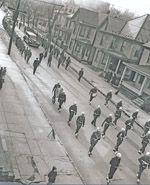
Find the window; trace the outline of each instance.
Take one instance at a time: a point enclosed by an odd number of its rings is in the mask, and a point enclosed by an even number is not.
[[[148,59],[146,63],[149,64],[150,64],[150,52],[149,55]]]
[[[69,49],[72,49],[73,43],[72,39],[69,46]]]
[[[109,37],[110,39],[109,35],[105,34],[104,34],[101,39],[100,44],[100,45],[104,45],[110,42]]]
[[[139,58],[141,55],[143,50],[142,47],[138,46],[137,47],[137,48],[135,52],[134,57],[135,57]]]
[[[113,38],[110,48],[112,48],[112,49],[120,51],[120,50],[122,46],[122,40],[119,38]]]
[[[87,33],[86,38],[90,38],[91,28],[88,28],[88,29]]]
[[[77,25],[75,25],[73,32],[74,36],[77,32]]]
[[[95,62],[99,62],[101,55],[101,53],[98,49],[97,51],[95,59]]]
[[[82,25],[80,28],[79,36],[80,36],[84,37],[86,29],[86,27]]]
[[[77,43],[75,49],[76,52],[80,52],[81,45]]]
[[[87,48],[86,50],[86,54],[84,55],[89,56],[90,52],[90,48]]]
[[[67,18],[66,20],[66,23],[65,24],[67,28],[68,24],[69,20]]]
[[[144,76],[142,75],[141,75],[139,80],[139,84],[142,84],[144,80]]]
[[[104,54],[102,62],[102,64],[106,64],[107,58],[108,60],[108,55]]]

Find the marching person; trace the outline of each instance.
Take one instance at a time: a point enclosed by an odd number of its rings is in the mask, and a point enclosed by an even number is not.
[[[125,128],[120,129],[122,130],[117,134],[117,142],[114,149],[113,150],[114,152],[118,151],[118,149],[121,144],[122,143],[125,136]]]
[[[150,152],[146,152],[146,154],[138,159],[139,163],[139,170],[137,174],[137,183],[141,182],[140,181],[141,175],[146,168],[148,168],[149,170],[150,166]]]
[[[117,153],[116,156],[111,159],[110,164],[111,165],[110,168],[108,175],[106,179],[108,184],[109,184],[111,179],[112,179],[114,174],[119,166],[121,159],[121,153]]]
[[[39,62],[38,58],[36,58],[33,63],[33,68],[34,66],[33,70],[33,74],[35,74],[37,68],[40,64],[40,60]]]
[[[62,62],[62,58],[63,57],[59,56],[57,68],[59,69],[60,65]]]
[[[75,101],[74,104],[69,107],[69,117],[68,124],[70,127],[70,121],[72,120],[73,116],[77,114],[77,106]]]
[[[91,145],[88,152],[88,153],[89,158],[91,154],[92,156],[92,152],[94,147],[98,142],[101,138],[100,128],[98,126],[96,130],[96,131],[93,132],[90,139],[90,143]]]
[[[103,104],[107,106],[109,101],[112,99],[112,90],[110,90],[107,94],[105,100],[105,104]]]
[[[84,71],[82,67],[81,70],[79,72],[79,76],[78,81],[80,82],[81,79],[84,73]]]
[[[122,100],[120,99],[116,106],[117,110],[124,105],[122,105]]]
[[[142,146],[140,150],[138,152],[139,154],[143,154],[144,153],[147,146],[150,142],[150,131],[148,131],[148,132],[142,139],[142,143],[141,141]]]
[[[99,116],[100,118],[101,112],[100,105],[98,105],[98,106],[94,111],[93,116],[94,118],[91,123],[93,125],[96,127],[96,121]]]
[[[60,113],[61,109],[62,104],[66,102],[66,96],[65,91],[64,91],[60,93],[58,99],[59,105],[58,109]]]
[[[104,126],[104,129],[102,133],[102,137],[105,138],[105,135],[106,131],[108,128],[112,123],[112,114],[109,114],[109,115],[103,122],[101,126],[105,125]]]
[[[55,183],[55,182],[57,175],[57,169],[54,165],[52,169],[49,173],[48,176],[48,184],[46,185],[49,185]]]
[[[116,110],[115,114],[115,118],[113,122],[115,126],[115,130],[117,127],[117,122],[119,118],[121,118],[122,111],[122,107],[120,107],[120,108]]]
[[[62,87],[61,86],[59,82],[55,84],[52,91],[53,95],[52,99],[53,105],[55,103],[56,99],[59,95],[59,93],[60,93],[58,89]]]
[[[26,61],[27,65],[32,55],[31,49],[30,48],[27,52]]]
[[[150,119],[145,123],[144,128],[144,132],[141,137],[143,137],[148,133],[146,132],[150,131]]]
[[[125,137],[127,140],[127,135],[128,129],[129,131],[132,127],[131,122],[132,124],[132,117],[131,115],[130,119],[128,119],[125,123],[126,126],[125,131]]]
[[[78,115],[76,122],[77,126],[75,133],[76,138],[78,138],[78,133],[82,125],[83,128],[85,124],[85,114],[83,111],[82,113],[79,117]]]
[[[66,65],[65,68],[67,71],[68,66],[71,64],[71,60],[69,56],[66,61]]]
[[[132,124],[132,128],[133,130],[133,125],[135,121],[137,118],[137,117],[139,110],[137,109],[132,115],[132,122],[131,126]]]
[[[52,57],[52,53],[50,53],[48,59],[47,66],[51,67]]]
[[[89,105],[91,105],[91,102],[93,99],[94,98],[97,96],[97,89],[95,85],[94,86],[90,91],[89,93],[90,97],[89,101]]]
[[[43,55],[42,51],[39,55],[39,61],[41,62],[43,58]]]

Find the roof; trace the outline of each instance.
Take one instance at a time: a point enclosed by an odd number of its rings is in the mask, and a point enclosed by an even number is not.
[[[141,16],[128,21],[127,23],[122,30],[120,34],[120,36],[125,36],[123,37],[129,38],[133,40],[136,40],[144,43],[148,42],[150,34],[150,15],[148,14]]]
[[[150,79],[150,66],[146,65],[139,65],[128,63],[126,63],[124,62],[125,65],[129,67],[129,68],[134,70],[145,76],[149,77]]]
[[[79,8],[72,17],[72,18],[76,18],[75,17],[77,14],[79,18],[79,21],[87,24],[92,25],[96,27],[98,25],[99,21],[99,16],[98,12],[96,12],[83,8]]]
[[[149,42],[145,44],[142,45],[145,47],[150,48],[150,42]]]

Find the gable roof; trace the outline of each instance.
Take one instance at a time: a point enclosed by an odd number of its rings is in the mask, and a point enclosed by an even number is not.
[[[98,25],[99,21],[98,16],[98,12],[96,12],[83,8],[79,8],[72,17],[73,20],[78,14],[79,20],[80,21],[87,24],[92,25],[96,27]]]

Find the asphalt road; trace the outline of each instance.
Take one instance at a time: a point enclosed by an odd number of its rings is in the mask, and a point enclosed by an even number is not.
[[[116,136],[118,132],[124,126],[124,122],[128,119],[124,114],[118,122],[118,128],[114,130],[114,126],[109,128],[105,139],[101,139],[94,149],[92,157],[88,157],[87,152],[88,154],[89,143],[90,137],[95,128],[91,125],[91,121],[93,117],[93,112],[97,105],[101,106],[102,113],[100,117],[97,121],[97,126],[101,127],[102,122],[110,113],[114,114],[115,110],[115,106],[110,103],[108,109],[104,104],[104,97],[100,94],[92,101],[92,105],[88,104],[89,97],[89,93],[91,86],[86,82],[82,78],[80,84],[77,79],[78,75],[73,71],[69,67],[67,71],[61,65],[59,70],[57,67],[57,63],[56,59],[53,59],[51,68],[47,67],[47,58],[42,61],[35,75],[32,74],[33,70],[33,66],[32,65],[34,60],[39,54],[44,49],[40,48],[39,49],[31,48],[33,53],[32,57],[27,65],[15,47],[13,47],[11,55],[13,59],[17,64],[29,86],[46,116],[49,120],[53,126],[61,141],[82,177],[83,181],[88,184],[103,184],[107,182],[105,180],[109,170],[109,161],[114,155],[113,149],[116,143]],[[138,168],[138,158],[141,156],[137,153],[141,145],[141,140],[140,136],[142,132],[141,128],[136,125],[134,131],[129,131],[127,141],[126,138],[118,150],[122,155],[121,163],[115,175],[112,183],[119,184],[136,184],[136,175]],[[67,124],[68,116],[68,107],[76,100],[78,108],[78,112],[77,115],[80,115],[82,111],[84,111],[86,120],[85,127],[81,128],[78,139],[76,139],[74,134],[76,127],[76,115],[73,119],[70,128]],[[66,92],[67,97],[67,101],[62,107],[61,113],[58,112],[58,102],[54,106],[51,101],[52,95],[52,89],[54,85],[58,80]],[[146,169],[142,175],[141,184],[149,184],[150,180],[150,176],[148,176],[149,171]],[[22,32],[18,34],[23,35]],[[6,36],[6,43],[8,39]],[[148,146],[147,150],[150,149]]]

